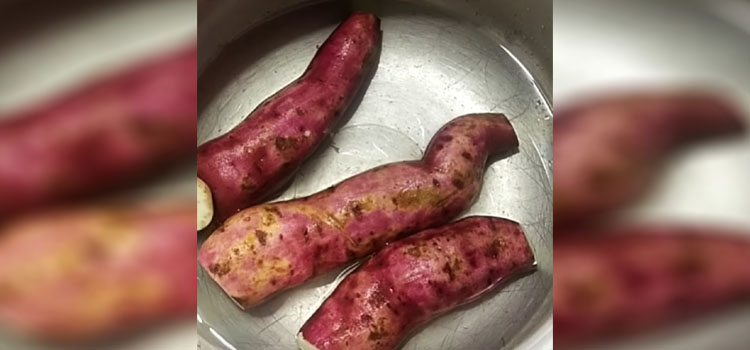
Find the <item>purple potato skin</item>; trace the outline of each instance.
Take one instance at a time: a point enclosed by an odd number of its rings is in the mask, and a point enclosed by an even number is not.
[[[570,229],[554,241],[554,285],[553,290],[554,338],[555,346],[575,346],[657,328],[690,316],[715,311],[736,303],[750,300],[750,266],[747,262],[750,251],[750,241],[746,233],[725,229],[661,224],[657,226],[640,226],[591,229],[587,228]]]
[[[422,160],[387,164],[352,177],[324,191],[299,199],[250,207],[231,217],[206,240],[199,251],[198,260],[208,274],[242,307],[250,307],[258,304],[274,293],[300,284],[309,279],[377,251],[388,242],[408,234],[446,223],[466,209],[474,202],[480,189],[488,156],[508,153],[518,147],[518,141],[512,126],[502,114],[472,114],[457,118],[445,125],[433,138]]]
[[[390,244],[344,280],[301,329],[302,337],[320,350],[385,350],[397,348],[409,333],[419,326],[456,307],[476,299],[509,279],[534,269],[534,257],[520,225],[515,222],[501,218],[474,216],[438,228],[426,230],[402,240]]]
[[[198,175],[211,189],[214,203],[216,221],[220,222],[242,209],[261,202],[281,188],[329,135],[334,125],[362,89],[375,66],[375,60],[381,35],[379,19],[372,14],[355,12],[342,23],[321,46],[303,75],[263,102],[237,126],[227,133],[198,147],[197,165]]]
[[[562,108],[555,115],[553,146],[554,168],[554,225],[570,225],[597,219],[640,198],[649,188],[665,159],[675,150],[688,144],[711,138],[724,137],[740,133],[745,130],[740,112],[724,99],[706,93],[694,92],[662,93],[662,92],[614,95]]]
[[[165,166],[174,164],[177,160],[187,160],[193,155],[196,141],[197,63],[197,48],[193,45],[160,57],[153,58],[122,71],[77,88],[64,95],[28,109],[2,117],[0,123],[0,221],[39,209],[102,194],[163,172]]]

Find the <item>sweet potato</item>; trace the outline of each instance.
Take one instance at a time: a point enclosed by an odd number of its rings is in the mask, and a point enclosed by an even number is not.
[[[0,220],[19,213],[126,185],[155,173],[165,165],[193,153],[196,141],[196,49],[190,48],[140,65],[82,88],[69,95],[33,109],[0,118]]]
[[[340,25],[322,45],[302,76],[263,102],[236,127],[226,134],[200,146],[198,150],[198,176],[207,183],[213,194],[216,219],[220,222],[240,210],[260,202],[275,192],[289,180],[299,167],[324,141],[339,118],[352,102],[374,68],[380,39],[379,19],[368,13],[354,13]]]
[[[553,155],[555,160],[554,173],[554,219],[556,225],[573,223],[600,217],[639,198],[649,186],[657,172],[662,161],[673,150],[688,143],[714,137],[735,134],[744,129],[740,114],[725,101],[717,97],[696,93],[653,93],[615,96],[573,106],[568,108],[564,107],[556,115],[554,126]]]
[[[315,276],[367,255],[400,236],[445,223],[468,207],[475,199],[480,189],[485,165],[489,155],[507,152],[517,147],[518,141],[511,125],[502,114],[477,114],[460,117],[447,124],[434,136],[422,160],[394,163],[376,168],[348,179],[326,190],[307,197],[284,202],[264,204],[246,209],[231,217],[205,241],[199,252],[199,261],[208,274],[233,298],[244,308],[256,305],[275,292],[297,285]]]
[[[71,209],[65,212],[41,214],[15,221],[0,229],[0,324],[5,328],[46,341],[83,342],[107,339],[177,317],[188,317],[194,315],[196,304],[195,274],[196,266],[190,262],[195,258],[195,205],[161,205],[145,208],[110,207]]]
[[[554,273],[553,304],[555,345],[575,345],[633,332],[649,330],[686,317],[718,309],[731,303],[750,300],[750,236],[725,229],[671,226],[665,225],[654,227],[612,228],[593,233],[583,228],[554,241]]]
[[[498,218],[475,216],[438,228],[426,230],[402,240],[390,244],[344,280],[300,330],[300,343],[306,342],[319,350],[384,350],[395,349],[410,331],[459,305],[472,301],[510,278],[533,269],[534,257],[520,225],[512,221]]]

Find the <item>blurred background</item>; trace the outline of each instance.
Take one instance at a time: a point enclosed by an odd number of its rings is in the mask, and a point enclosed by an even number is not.
[[[71,1],[1,0],[0,5],[0,267],[0,349],[69,348],[142,349],[190,349],[195,347],[195,255],[193,199],[195,115],[194,59],[197,1],[186,0],[138,1]],[[747,266],[743,265],[750,229],[750,139],[746,130],[750,120],[750,0],[607,0],[564,0],[554,2],[554,98],[557,111],[555,118],[555,142],[575,133],[558,134],[558,125],[584,110],[605,122],[601,132],[612,132],[620,144],[594,138],[575,155],[622,144],[623,160],[648,169],[636,174],[648,179],[632,198],[577,222],[558,225],[557,198],[555,212],[555,295],[562,293],[558,275],[572,280],[587,278],[585,269],[565,270],[576,263],[558,264],[558,244],[592,257],[589,266],[605,266],[632,246],[644,252],[639,266],[616,266],[631,272],[660,266],[672,256],[684,257],[681,239],[693,230],[703,235],[699,245],[690,245],[691,257],[699,256],[705,279],[715,282],[713,293],[704,293],[700,284],[685,285],[613,276],[658,295],[680,295],[679,308],[663,304],[664,320],[631,330],[616,316],[607,321],[614,332],[559,344],[559,348],[664,349],[745,349],[750,341]],[[618,118],[648,114],[657,119],[671,110],[701,111],[683,106],[701,99],[693,96],[709,96],[705,114],[741,119],[743,127],[728,126],[700,143],[670,147],[660,141],[680,123],[658,123],[655,131],[619,122]],[[691,309],[694,293],[723,301],[702,303],[700,312],[669,317],[670,310]],[[625,167],[617,167],[610,184],[615,187],[636,177]],[[565,178],[558,180],[560,165],[570,154],[555,149],[555,197]],[[610,231],[639,238],[646,244],[621,244]],[[715,126],[697,113],[695,131]],[[644,236],[672,235],[677,243],[652,241]],[[584,294],[584,305],[606,292]],[[662,155],[642,145],[671,149]],[[563,298],[555,298],[555,318],[562,305]],[[598,254],[606,246],[612,254]]]
[[[555,115],[554,148],[555,226],[554,285],[555,348],[638,349],[747,349],[750,339],[750,304],[750,275],[744,258],[750,255],[750,138],[747,132],[750,116],[750,0],[631,0],[627,1],[567,0],[554,2],[554,89]],[[703,269],[697,273],[704,283],[663,276],[660,269],[677,256],[699,257]],[[569,338],[558,325],[583,315],[602,317],[589,335]],[[598,288],[579,294],[578,307],[569,298],[572,281],[588,279]],[[599,187],[576,187],[590,169],[570,166],[581,163],[599,169]],[[578,200],[581,209],[575,222],[561,222]],[[608,233],[633,234],[636,244],[605,237]],[[672,243],[657,242],[649,235],[662,233],[676,237]],[[680,142],[667,141],[690,128],[693,133]],[[624,291],[617,288],[629,288],[642,294],[623,292],[626,302],[612,296]],[[653,308],[645,311],[633,306],[653,301]],[[692,232],[705,238],[687,243]],[[730,119],[741,123],[717,125]],[[714,127],[712,135],[699,135]],[[616,276],[596,275],[605,271]],[[652,322],[661,311],[660,322]],[[586,197],[595,203],[585,206]],[[637,300],[645,295],[654,299]],[[715,248],[730,241],[724,248]]]
[[[0,267],[0,349],[74,348],[79,349],[191,349],[196,347],[195,312],[195,169],[196,73],[195,66],[197,5],[195,0],[71,1],[0,0]]]

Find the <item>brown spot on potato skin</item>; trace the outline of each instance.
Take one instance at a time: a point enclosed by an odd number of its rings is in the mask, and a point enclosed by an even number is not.
[[[421,257],[422,253],[420,248],[415,246],[413,246],[409,248],[406,253],[411,256],[416,257]]]
[[[255,235],[258,240],[261,244],[262,245],[266,245],[268,233],[262,230],[255,230]]]
[[[296,149],[298,145],[298,141],[296,138],[290,137],[276,137],[275,141],[275,145],[278,151],[284,152],[288,150],[292,150]]]
[[[231,269],[227,261],[222,263],[220,263],[212,264],[209,269],[211,273],[212,273],[219,277],[223,277],[225,275],[230,272]]]
[[[243,178],[241,185],[241,190],[247,192],[253,192],[256,188],[257,190],[257,186],[254,181],[250,176],[248,176]]]
[[[389,335],[389,334],[383,324],[382,319],[380,319],[380,322],[376,323],[372,323],[370,327],[370,332],[368,336],[368,340],[372,341],[376,341]]]
[[[378,331],[371,331],[368,337],[368,340],[373,341],[375,341],[384,337],[387,335],[386,333],[382,333]]]
[[[594,281],[584,281],[568,286],[568,289],[571,291],[567,300],[568,303],[584,310],[586,310],[599,303],[604,293],[603,288]]]
[[[698,276],[705,272],[708,268],[708,264],[705,258],[695,251],[687,251],[672,264],[672,270],[675,275],[682,278],[688,278]]]
[[[100,244],[95,241],[91,240],[91,241],[86,242],[85,248],[85,252],[86,256],[90,261],[92,263],[96,263],[102,259],[106,257],[106,251],[104,247]]]
[[[442,270],[444,272],[449,275],[449,279],[450,281],[454,281],[455,277],[455,273],[452,268],[449,262],[446,262]]]
[[[462,152],[461,156],[465,159],[471,161],[472,159],[471,154],[465,151],[463,152]]]
[[[278,221],[279,217],[273,213],[274,212],[268,210],[264,210],[264,212],[262,216],[261,217],[261,224],[264,226],[270,226],[275,224],[279,222]]]
[[[486,256],[492,258],[497,258],[500,251],[501,246],[502,248],[502,242],[498,239],[496,239],[487,247]]]
[[[461,179],[457,178],[455,178],[452,180],[452,184],[457,188],[460,190],[464,188],[465,184],[464,183]]]
[[[356,259],[357,255],[356,252],[350,249],[347,249],[346,253],[347,257],[349,260],[353,260]]]
[[[352,214],[357,218],[360,218],[362,215],[364,210],[362,204],[359,202],[355,202],[350,206]]]
[[[432,183],[433,181],[433,186],[435,186],[437,188],[441,188],[440,183],[437,179],[433,178]]]
[[[263,208],[268,212],[274,214],[280,218],[284,217],[283,216],[280,210],[275,206],[267,206]]]

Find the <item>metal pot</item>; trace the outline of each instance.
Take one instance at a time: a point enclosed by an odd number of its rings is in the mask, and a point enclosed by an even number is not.
[[[552,349],[552,115],[550,101],[552,70],[552,1],[441,0],[312,2],[306,1],[223,1],[199,2],[199,144],[224,133],[242,120],[260,102],[301,74],[318,46],[353,8],[371,11],[382,18],[383,44],[378,70],[352,118],[334,136],[331,144],[307,163],[278,200],[308,195],[376,165],[420,157],[431,136],[447,121],[459,115],[475,112],[503,112],[509,117],[517,131],[521,144],[517,154],[489,166],[480,198],[467,214],[497,215],[519,221],[525,229],[537,259],[538,271],[423,326],[408,339],[402,349]],[[211,279],[198,268],[198,327],[201,347],[208,349],[294,349],[296,332],[345,273],[337,270],[276,296],[260,306],[247,311],[239,310]]]

